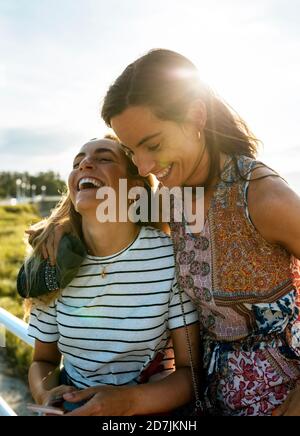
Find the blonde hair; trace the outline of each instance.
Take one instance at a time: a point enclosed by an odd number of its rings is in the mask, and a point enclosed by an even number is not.
[[[47,241],[51,233],[53,233],[56,226],[62,225],[67,223],[70,227],[70,233],[79,238],[84,243],[82,231],[82,221],[81,216],[75,209],[70,196],[69,190],[68,189],[49,217],[36,224],[32,229],[36,231],[33,239],[28,242],[32,244],[31,246],[30,253],[25,260],[24,265],[26,279],[27,289],[30,289],[35,284],[37,271],[41,261],[43,259],[42,248]],[[48,305],[56,299],[62,290],[58,290],[37,298],[33,298],[25,299],[24,305],[25,313],[25,317],[27,317],[32,307],[39,305]]]

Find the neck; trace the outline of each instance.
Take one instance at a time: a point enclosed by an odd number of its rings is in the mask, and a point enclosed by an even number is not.
[[[209,171],[210,161],[210,157],[207,149],[205,145],[203,143],[203,150],[199,158],[199,160],[196,164],[194,170],[192,174],[188,180],[186,185],[189,186],[204,186],[205,182],[207,179]]]
[[[90,254],[94,256],[104,257],[113,255],[126,248],[137,237],[140,228],[137,224],[129,222],[123,223],[99,223],[97,220],[82,216],[82,226],[85,243]]]
[[[222,171],[224,167],[227,157],[227,155],[223,153],[220,153],[220,168],[216,169],[215,174],[213,178],[207,187],[207,181],[209,174],[210,168],[210,164],[211,160],[207,147],[205,147],[201,158],[192,175],[187,182],[186,186],[205,186],[207,190],[213,188],[219,177],[219,170]]]

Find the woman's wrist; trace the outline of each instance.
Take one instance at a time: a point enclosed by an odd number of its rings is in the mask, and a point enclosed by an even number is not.
[[[49,391],[42,389],[37,392],[32,393],[32,395],[36,403],[40,405],[44,405],[47,403],[49,394]]]

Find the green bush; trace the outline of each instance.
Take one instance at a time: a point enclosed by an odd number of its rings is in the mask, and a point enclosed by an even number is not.
[[[4,308],[19,318],[23,319],[23,313],[22,300],[18,295],[16,289],[16,278],[20,267],[25,257],[26,248],[24,241],[24,231],[32,224],[40,220],[37,210],[34,205],[22,205],[18,206],[6,206],[0,207],[0,248],[1,252],[0,263],[0,307]],[[32,350],[16,337],[8,333],[7,336],[7,353],[12,366],[19,375],[26,376],[30,362],[32,358]]]

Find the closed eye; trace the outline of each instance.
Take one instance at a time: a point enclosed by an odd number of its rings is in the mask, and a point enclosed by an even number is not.
[[[75,162],[73,165],[73,169],[75,169],[79,167],[80,163],[81,162]]]
[[[147,147],[149,151],[155,151],[159,150],[161,144],[159,143],[153,146],[149,146]]]
[[[100,157],[96,159],[99,162],[113,162],[115,161],[111,158],[108,158]],[[83,161],[81,160],[79,161],[74,163],[73,165],[73,169],[76,169],[81,165],[79,164]]]
[[[109,158],[98,158],[97,161],[100,162],[113,162],[113,160]]]

